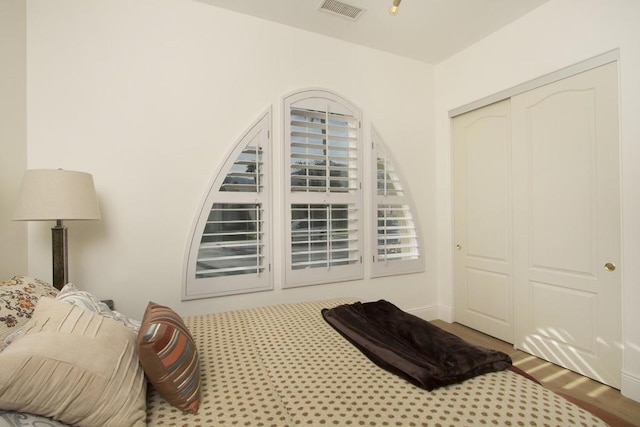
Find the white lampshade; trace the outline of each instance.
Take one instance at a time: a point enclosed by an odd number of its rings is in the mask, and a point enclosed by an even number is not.
[[[88,173],[58,169],[35,169],[25,171],[19,197],[12,219],[20,221],[37,220],[96,220],[101,218],[93,181],[92,175]]]

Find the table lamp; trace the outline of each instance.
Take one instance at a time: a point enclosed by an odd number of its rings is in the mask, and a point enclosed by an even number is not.
[[[68,281],[68,270],[67,229],[63,224],[63,220],[96,220],[101,218],[94,186],[92,175],[87,173],[58,169],[35,169],[25,171],[16,208],[12,219],[16,221],[57,221],[52,230],[53,284],[57,289],[61,289]]]

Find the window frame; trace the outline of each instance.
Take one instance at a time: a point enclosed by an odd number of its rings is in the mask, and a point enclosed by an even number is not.
[[[211,181],[199,208],[192,227],[191,238],[185,257],[183,277],[182,300],[187,300],[272,290],[273,286],[271,267],[272,241],[272,231],[271,186],[272,182],[271,161],[271,152],[272,114],[270,106],[248,129],[235,143]],[[217,204],[260,205],[262,214],[261,221],[262,227],[257,227],[262,235],[261,246],[262,252],[258,251],[257,257],[261,257],[262,272],[255,274],[242,274],[200,278],[196,277],[198,256],[203,235],[212,208]],[[262,181],[257,183],[262,191],[220,191],[228,176],[235,176],[232,169],[247,146],[257,145],[261,148],[262,168],[261,173]]]
[[[281,289],[362,279],[369,278],[424,272],[426,260],[418,215],[408,184],[397,161],[372,123],[368,123],[367,132],[363,131],[363,113],[358,107],[340,95],[324,89],[303,89],[282,97],[282,134],[276,152],[281,160],[281,182],[273,175],[272,140],[272,106],[268,107],[238,139],[218,167],[199,206],[187,247],[183,271],[182,300],[189,300],[273,290],[272,260],[274,256],[282,270],[277,276],[282,279]],[[378,210],[382,205],[390,205],[392,221],[402,222],[409,218],[413,226],[415,241],[401,242],[396,249],[390,242],[392,259],[417,251],[417,258],[386,261],[379,259]],[[378,195],[378,156],[383,156],[389,163],[393,172],[389,182],[398,182],[403,194]],[[197,266],[201,242],[208,221],[207,236],[212,252]],[[407,224],[394,223],[387,227],[394,232],[382,234],[402,237]],[[249,169],[254,158],[260,161],[260,177],[253,180],[254,170]],[[260,205],[261,219],[245,210],[244,205]],[[246,153],[240,156],[246,148],[260,146],[261,153]],[[278,236],[273,235],[276,217],[281,227]],[[197,271],[217,277],[197,278]],[[271,244],[275,241],[281,249],[276,255]],[[261,273],[237,274],[232,272],[256,270]],[[229,209],[230,213],[215,210],[216,205]],[[365,142],[365,136],[371,141],[371,152]],[[272,203],[275,193],[280,209]],[[249,260],[257,258],[255,270]],[[258,191],[246,191],[255,185]],[[292,124],[291,109],[296,113]],[[262,240],[254,236],[262,232]],[[334,216],[322,212],[328,209]],[[326,264],[318,269],[313,265]],[[247,243],[256,244],[255,250]]]
[[[369,272],[370,278],[425,272],[425,264],[424,247],[422,243],[422,235],[420,229],[420,222],[407,181],[398,165],[396,158],[387,146],[377,130],[374,126],[370,126],[371,140],[371,157],[370,161],[371,169],[370,173],[371,181],[368,187],[371,196],[370,237],[371,262]],[[389,262],[379,259],[378,252],[379,248],[378,241],[378,210],[381,205],[402,205],[407,206],[412,220],[418,254],[418,259],[399,259]],[[393,165],[393,169],[402,187],[403,195],[378,195],[378,159],[381,155]]]
[[[282,135],[283,165],[283,236],[284,256],[283,260],[284,272],[283,288],[289,288],[337,282],[364,279],[363,254],[366,250],[364,239],[363,193],[362,184],[364,176],[363,157],[362,111],[352,103],[336,93],[321,89],[304,89],[290,94],[283,98],[282,107],[283,130]],[[291,133],[292,135],[291,112],[292,108],[320,111],[325,111],[331,115],[342,115],[353,118],[357,125],[353,130],[356,136],[355,157],[355,185],[353,190],[348,192],[328,191],[292,191],[292,183],[291,166],[293,162]],[[353,252],[355,261],[351,264],[337,266],[295,269],[293,263],[293,217],[292,210],[293,205],[325,206],[348,205],[348,211],[353,210],[352,220],[357,229],[350,235],[348,244],[351,249],[351,241],[355,242],[355,248],[348,251]],[[339,250],[327,249],[331,255]],[[331,170],[330,166],[325,170]]]

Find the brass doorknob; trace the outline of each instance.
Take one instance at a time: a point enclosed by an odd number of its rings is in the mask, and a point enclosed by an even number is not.
[[[462,248],[463,247],[459,244],[456,245],[456,250],[460,251]]]
[[[604,265],[605,270],[610,271],[614,271],[616,268],[615,264],[609,262]]]

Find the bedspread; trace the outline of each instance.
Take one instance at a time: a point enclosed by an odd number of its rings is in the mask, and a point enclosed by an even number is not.
[[[202,399],[198,415],[186,414],[172,407],[153,390],[149,392],[147,421],[150,426],[224,426],[363,425],[372,426],[481,425],[504,425],[508,422],[521,422],[525,425],[569,426],[573,425],[604,426],[602,421],[545,388],[509,370],[482,375],[461,383],[440,388],[430,392],[415,386],[375,365],[327,324],[321,316],[321,309],[355,302],[356,299],[342,299],[281,305],[184,318],[199,347],[202,373]]]

